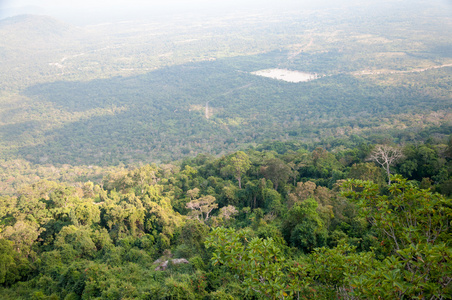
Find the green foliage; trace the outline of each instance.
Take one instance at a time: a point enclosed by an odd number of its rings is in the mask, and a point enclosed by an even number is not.
[[[272,215],[281,216],[284,212],[285,211],[281,195],[276,191],[276,190],[267,188],[262,190],[262,197],[265,204],[266,210],[267,211],[271,213]]]
[[[438,194],[434,194],[427,190],[422,190],[414,186],[398,175],[393,177],[394,182],[389,188],[389,195],[379,195],[379,191],[378,186],[372,183],[358,180],[350,180],[343,185],[346,190],[342,195],[350,197],[355,200],[368,220],[384,234],[393,247],[394,251],[398,251],[411,245],[422,243],[430,244],[450,241],[450,218],[452,215],[451,201]],[[362,188],[362,192],[356,192],[353,188]]]
[[[452,274],[451,259],[451,249],[443,244],[438,245],[422,244],[412,245],[404,249],[397,251],[397,255],[393,255],[387,258],[383,261],[359,276],[351,276],[351,285],[354,289],[352,294],[361,298],[378,297],[383,299],[396,298],[400,298],[421,299],[425,298],[434,299],[442,299],[449,298],[452,294],[450,283],[450,279]]]
[[[383,298],[401,298],[405,297],[414,298],[436,298],[440,299],[450,294],[449,282],[451,277],[450,220],[452,213],[451,201],[438,194],[434,194],[426,190],[419,189],[398,175],[391,178],[393,182],[389,188],[389,195],[379,195],[377,186],[373,183],[356,180],[350,180],[343,185],[346,190],[342,193],[356,201],[369,221],[379,230],[389,244],[392,255],[362,276],[356,277],[353,284],[357,289],[356,294],[364,297],[373,296],[379,296]],[[356,188],[360,188],[361,192],[356,192]]]
[[[247,154],[246,155],[243,151],[239,151],[227,157],[227,164],[222,170],[223,173],[233,175],[238,181],[238,185],[240,190],[242,188],[241,181],[242,177],[248,170],[251,166],[251,163]]]
[[[348,246],[343,240],[338,246],[330,249],[324,247],[316,249],[309,258],[311,260],[309,274],[315,278],[316,283],[322,285],[322,290],[319,291],[319,295],[324,294],[325,298],[334,297],[337,292],[341,293],[352,290],[351,277],[358,278],[364,273],[378,264],[373,252],[368,252],[356,253],[356,247]]]
[[[184,253],[190,257],[194,255],[199,255],[203,256],[205,253],[204,239],[205,239],[207,235],[209,230],[208,226],[196,220],[187,220],[187,222],[182,226],[181,231],[179,238],[181,239],[181,243],[189,248]]]
[[[9,241],[4,239],[0,239],[0,284],[8,286],[21,279],[27,275],[31,268],[30,264],[26,258],[20,256],[13,248],[13,243]]]
[[[312,299],[355,298],[411,298],[426,294],[431,298],[447,298],[450,292],[450,199],[420,187],[437,188],[442,186],[428,177],[421,182],[394,177],[390,186],[382,188],[381,173],[377,166],[364,162],[365,156],[354,148],[335,153],[318,148],[313,150],[290,151],[284,154],[252,150],[219,157],[201,156],[186,160],[179,165],[148,165],[107,174],[100,185],[79,183],[73,186],[49,181],[42,181],[19,190],[17,195],[0,198],[0,232],[3,250],[3,294],[12,299],[50,298],[101,299],[160,299],[164,298],[211,299],[225,298],[238,299],[274,298],[297,299],[302,296]],[[233,180],[239,180],[231,167],[238,163],[232,157],[242,157],[247,162],[241,174],[242,189]],[[439,145],[433,148],[437,156],[428,156],[427,163],[434,163],[446,146]],[[294,173],[290,177],[303,180],[293,185],[277,166]],[[174,258],[188,259],[188,264],[172,264],[172,253]],[[190,207],[195,208],[199,206],[199,220],[190,215]],[[349,181],[337,180],[346,174],[358,178]],[[168,261],[167,268],[156,268],[164,261]],[[447,171],[447,159],[440,168]],[[448,172],[441,171],[441,177],[448,178]],[[345,190],[341,195],[338,188],[341,184]],[[375,179],[376,183],[360,180]],[[178,213],[172,206],[179,205]]]
[[[305,252],[311,252],[315,247],[319,247],[324,245],[326,241],[327,235],[326,229],[322,220],[318,214],[317,210],[318,204],[314,199],[309,198],[299,204],[297,204],[288,211],[282,223],[282,232],[287,243],[293,246],[298,247]]]
[[[278,190],[278,186],[281,184],[285,184],[289,178],[290,172],[290,167],[284,163],[285,162],[278,158],[273,158],[268,160],[262,168],[263,174],[264,172],[265,177],[273,182],[275,186],[275,190]]]
[[[298,264],[285,259],[279,245],[274,242],[272,238],[267,239],[253,238],[249,241],[245,232],[236,232],[233,230],[220,227],[215,229],[211,232],[206,240],[206,246],[213,249],[212,262],[215,264],[225,265],[238,275],[243,285],[247,288],[249,293],[253,293],[257,296],[275,299],[286,297],[302,290],[306,284],[306,271]]]
[[[353,164],[349,171],[348,178],[364,180],[371,181],[380,185],[384,183],[384,180],[382,174],[381,169],[376,166],[375,164],[371,163],[360,163],[356,164]]]
[[[86,228],[78,228],[72,225],[65,227],[61,230],[56,239],[55,244],[56,248],[63,248],[70,247],[74,249],[75,253],[83,257],[90,257],[94,256],[96,249],[95,244],[91,238],[90,230]]]

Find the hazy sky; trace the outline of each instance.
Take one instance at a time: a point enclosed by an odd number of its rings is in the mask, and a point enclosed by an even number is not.
[[[2,7],[35,6],[39,6],[47,8],[61,8],[76,7],[80,8],[101,7],[125,6],[136,7],[166,6],[171,5],[175,7],[179,6],[216,7],[220,7],[231,4],[236,5],[253,6],[257,7],[262,6],[278,6],[292,4],[298,4],[303,3],[308,4],[313,2],[318,3],[338,2],[331,0],[318,0],[314,1],[308,0],[231,0],[228,1],[224,0],[109,0],[78,0],[74,1],[62,0],[0,0],[0,3],[3,3]]]
[[[55,8],[60,9],[75,8],[108,8],[121,6],[122,7],[171,7],[175,8],[180,7],[205,8],[241,7],[252,8],[295,7],[293,6],[304,7],[328,7],[352,3],[373,2],[377,3],[382,2],[390,2],[387,0],[0,0],[2,8],[10,7],[31,6],[37,6],[45,8]],[[391,1],[401,1],[399,0],[389,0]]]
[[[427,6],[442,5],[452,14],[452,0],[333,0],[0,0],[0,18],[25,13],[46,14],[62,19],[76,22],[80,18],[84,22],[90,22],[114,20],[156,15],[164,15],[174,13],[226,13],[241,10],[268,10],[272,11],[311,8],[317,9],[370,4],[389,7],[394,5],[410,7],[413,3],[422,2]]]
[[[97,6],[122,5],[148,5],[163,4],[171,2],[172,3],[182,3],[197,4],[201,3],[206,5],[209,4],[217,4],[231,1],[217,0],[79,0],[75,1],[61,0],[3,0],[0,2],[6,3],[7,6],[34,5],[47,6],[51,5],[52,6]],[[256,0],[243,0],[242,2],[253,2],[257,4],[264,2],[271,2],[275,3],[282,2],[303,2],[303,0],[280,0],[276,1]]]
[[[333,4],[357,1],[358,0],[318,0],[314,1],[310,0],[70,0],[0,0],[0,18],[17,14],[29,13],[38,14],[45,14],[64,19],[76,22],[78,18],[91,20],[87,22],[95,22],[97,17],[100,22],[106,21],[110,18],[115,19],[126,19],[132,17],[140,17],[152,15],[165,15],[175,13],[179,14],[184,13],[226,13],[241,10],[290,10],[296,7],[313,7],[318,8],[324,6],[331,7]]]
[[[27,6],[30,5],[34,6],[66,8],[67,7],[97,7],[120,6],[150,6],[155,5],[159,6],[166,5],[182,5],[187,6],[191,5],[196,6],[222,6],[228,3],[234,3],[234,5],[244,5],[248,6],[252,5],[256,7],[263,6],[271,6],[292,5],[297,4],[301,6],[306,5],[324,6],[339,5],[346,3],[375,2],[375,3],[388,2],[405,2],[408,4],[411,2],[416,2],[416,0],[408,1],[404,0],[322,0],[0,0],[0,8]],[[435,2],[449,3],[452,6],[452,0],[431,0],[429,1],[433,6]]]
[[[61,17],[74,16],[82,14],[91,14],[94,18],[94,11],[101,18],[108,16],[130,15],[134,13],[142,14],[146,13],[157,14],[180,13],[189,12],[222,11],[226,12],[239,8],[243,9],[260,8],[277,8],[290,7],[306,0],[205,0],[70,0],[0,0],[0,11],[3,11],[3,16],[25,13],[32,13],[47,14]],[[316,0],[319,1],[332,1],[330,0]]]

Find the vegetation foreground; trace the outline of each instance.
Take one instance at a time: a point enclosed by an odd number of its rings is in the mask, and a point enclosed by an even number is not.
[[[450,299],[452,274],[450,238],[450,223],[452,214],[451,187],[452,144],[445,145],[408,145],[401,149],[392,147],[400,156],[387,164],[376,158],[384,146],[362,145],[355,149],[334,153],[318,148],[313,151],[303,149],[289,150],[279,143],[279,153],[270,149],[241,151],[222,157],[200,155],[176,165],[147,165],[136,169],[111,172],[97,185],[89,181],[78,185],[44,180],[18,190],[15,195],[0,197],[0,294],[2,299]]]

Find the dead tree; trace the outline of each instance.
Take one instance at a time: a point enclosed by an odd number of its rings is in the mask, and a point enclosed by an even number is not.
[[[395,163],[403,157],[402,151],[398,148],[387,145],[377,145],[370,155],[370,159],[376,162],[384,168],[387,174],[388,178],[388,185],[392,184],[391,183],[390,174],[390,166],[394,165]]]
[[[202,197],[198,199],[195,199],[191,201],[186,204],[186,208],[192,210],[191,215],[193,217],[202,222],[206,222],[209,218],[209,214],[210,214],[212,210],[218,208],[218,204],[213,202],[217,201],[216,200],[215,197],[211,196],[212,195],[208,195]]]

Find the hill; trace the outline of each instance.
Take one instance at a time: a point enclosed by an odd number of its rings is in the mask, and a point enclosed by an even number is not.
[[[74,38],[74,36],[82,30],[76,27],[47,16],[33,15],[21,15],[13,17],[0,20],[0,33],[2,37],[0,44],[3,47],[7,47],[11,49],[38,50],[48,49],[51,47],[61,47],[66,43],[69,38]]]

